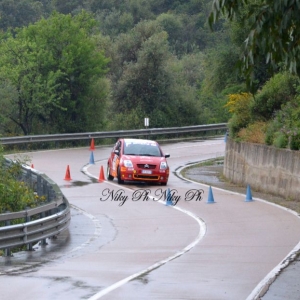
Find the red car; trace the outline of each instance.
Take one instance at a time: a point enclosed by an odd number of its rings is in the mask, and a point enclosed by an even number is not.
[[[159,183],[163,185],[167,185],[169,174],[169,167],[166,158],[170,157],[169,153],[164,155],[157,141],[137,139],[126,139],[119,139],[113,148],[107,164],[107,179],[112,181],[115,177],[118,179],[118,183],[121,184],[125,181],[134,181]]]

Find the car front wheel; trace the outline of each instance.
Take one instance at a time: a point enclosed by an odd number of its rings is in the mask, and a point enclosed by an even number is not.
[[[121,179],[121,177],[120,168],[118,168],[117,176],[118,180],[118,184],[123,184],[124,182],[125,181]]]
[[[110,174],[110,167],[108,164],[107,169],[107,178],[108,180],[112,180],[115,178],[111,175]]]

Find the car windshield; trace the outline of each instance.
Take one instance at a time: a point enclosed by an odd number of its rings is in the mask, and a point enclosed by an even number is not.
[[[124,154],[127,155],[146,156],[155,156],[160,157],[161,155],[160,149],[159,148],[156,143],[139,143],[129,142],[124,144]]]

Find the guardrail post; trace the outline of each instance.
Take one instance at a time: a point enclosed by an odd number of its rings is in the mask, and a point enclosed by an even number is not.
[[[47,185],[47,198],[48,202],[50,202],[54,199],[55,199],[56,196],[54,191],[53,190],[52,186],[51,185]]]
[[[42,179],[41,175],[37,175],[37,185],[36,190],[37,188],[37,194],[40,196],[42,194],[42,190],[41,183]]]
[[[49,244],[46,242],[46,238],[44,239],[42,239],[40,243],[41,246],[45,246]],[[46,217],[46,213],[45,212],[41,212],[43,213],[40,213],[40,217],[41,219]]]
[[[43,178],[42,181],[42,195],[46,195],[47,197],[47,201],[49,202],[48,188],[48,184],[46,180]]]
[[[12,256],[11,252],[11,248],[7,247],[9,248],[5,248],[4,255],[5,257]],[[9,226],[10,224],[10,220],[6,220],[5,222],[5,226]],[[9,211],[6,211],[6,213],[9,213]]]
[[[28,213],[27,209],[29,208],[26,208],[26,212],[25,223],[30,222],[31,219],[29,215],[28,217]],[[27,243],[26,248],[27,246],[27,251],[33,251],[33,248],[32,243]],[[26,226],[24,231],[25,233],[25,238],[27,241],[27,226],[25,225]]]

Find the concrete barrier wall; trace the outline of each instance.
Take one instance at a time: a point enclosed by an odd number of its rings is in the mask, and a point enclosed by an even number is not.
[[[226,150],[224,162],[224,168],[223,172],[225,177],[234,183],[244,185],[248,184],[257,191],[261,191],[276,195],[278,195],[295,200],[300,198],[300,151],[295,151],[284,149],[280,149],[260,144],[256,144],[241,142],[235,142],[228,138],[226,144]]]

